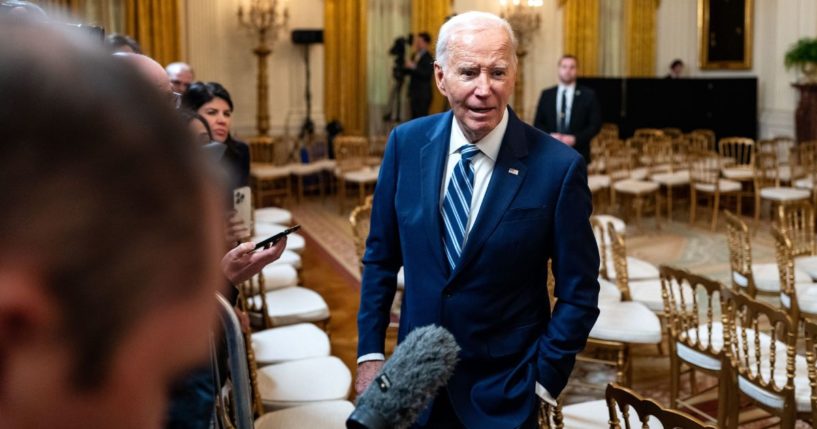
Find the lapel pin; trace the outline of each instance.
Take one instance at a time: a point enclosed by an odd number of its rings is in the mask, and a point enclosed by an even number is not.
[[[518,175],[519,171],[518,170],[514,168],[510,168],[508,172],[511,174],[516,175]]]

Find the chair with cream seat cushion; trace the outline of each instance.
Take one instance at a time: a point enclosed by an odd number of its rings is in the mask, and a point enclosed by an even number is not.
[[[600,278],[607,280],[614,281],[616,277],[608,229],[608,225],[612,224],[616,231],[622,236],[626,230],[626,225],[621,219],[608,215],[592,215],[591,222],[598,247],[601,261],[600,270]],[[653,265],[645,261],[638,258],[627,256],[629,279],[636,280],[642,280],[657,279],[659,276],[658,269]]]
[[[745,293],[722,288],[722,305],[724,325],[725,361],[729,363],[729,398],[735,405],[730,405],[726,428],[736,428],[739,420],[737,403],[740,393],[751,399],[754,405],[780,418],[780,427],[793,428],[797,418],[811,418],[812,406],[807,361],[805,357],[796,353],[798,337],[798,323],[792,320],[786,311],[756,300]]]
[[[302,260],[300,254],[297,253],[291,250],[285,249],[282,253],[279,259],[271,263],[270,265],[289,265],[293,267],[298,271],[302,266]]]
[[[252,323],[266,329],[299,323],[318,323],[326,330],[330,315],[328,305],[318,293],[310,289],[298,286],[286,287],[262,293],[257,292],[265,290],[263,274],[260,273],[248,281],[240,284],[240,303],[242,307],[248,314]]]
[[[811,196],[811,192],[807,190],[790,187],[781,186],[779,175],[777,157],[775,153],[759,153],[756,155],[754,184],[755,188],[755,223],[759,222],[761,207],[761,200],[767,200],[774,204],[783,206],[798,201],[808,201]]]
[[[729,249],[732,286],[736,289],[746,290],[749,295],[753,297],[757,295],[778,296],[780,292],[780,274],[776,263],[752,264],[751,234],[746,223],[727,210],[725,213],[727,229],[727,241]],[[810,278],[806,272],[795,269],[794,278],[796,283],[811,282]]]
[[[331,347],[328,335],[314,324],[308,323],[302,323],[291,325],[257,331],[250,335],[255,358],[258,365],[262,366],[300,359],[329,356]]]
[[[812,280],[817,280],[817,235],[815,235],[815,213],[814,206],[810,201],[804,200],[778,206],[776,225],[790,240],[792,247],[792,254],[796,268],[808,274]]]
[[[333,401],[346,399],[351,386],[352,378],[351,373],[341,360],[333,356],[285,362],[258,368],[257,373],[257,381],[258,391],[265,409],[271,411],[313,403]]]
[[[817,283],[799,283],[795,282],[796,270],[793,255],[793,246],[788,234],[777,227],[772,226],[772,235],[775,240],[775,252],[777,259],[777,265],[779,269],[780,289],[780,298],[782,306],[788,310],[791,317],[796,321],[802,318],[817,318]]]
[[[721,162],[718,154],[711,152],[699,152],[693,151],[689,153],[690,165],[690,225],[694,224],[697,213],[698,199],[699,193],[711,198],[712,215],[710,228],[713,232],[716,228],[721,198],[728,195],[739,199],[742,186],[740,182],[720,178],[721,172],[720,168]],[[741,206],[738,200],[738,214],[740,214]]]
[[[698,392],[697,373],[702,372],[723,380],[721,370],[724,357],[723,342],[723,327],[718,315],[721,307],[721,290],[723,286],[719,282],[691,273],[686,270],[665,266],[660,267],[667,328],[670,338],[670,407],[677,408],[683,406],[698,413],[698,409],[695,405],[708,399],[714,388]],[[718,387],[719,399],[716,419],[721,426],[726,422],[727,404],[726,397],[728,383],[719,383]],[[690,396],[680,398],[681,375],[685,372],[689,375],[690,385],[694,387]],[[700,415],[705,418],[712,419],[710,415]],[[688,366],[689,371],[682,371]]]
[[[272,264],[263,268],[261,274],[264,279],[264,283],[265,291],[270,291],[287,287],[297,286],[299,280],[297,271],[293,266],[286,264]]]
[[[264,164],[253,162],[250,169],[250,180],[254,198],[254,207],[263,207],[267,197],[273,197],[276,203],[286,202],[291,196],[290,177],[290,168],[284,165]]]
[[[255,223],[268,223],[284,225],[291,225],[293,220],[291,211],[277,207],[266,207],[264,208],[255,209],[254,214],[254,219]]]
[[[354,410],[354,406],[351,402],[344,400],[320,402],[289,408],[267,413],[255,420],[255,429],[294,429],[309,428],[332,429],[345,429],[347,419]]]

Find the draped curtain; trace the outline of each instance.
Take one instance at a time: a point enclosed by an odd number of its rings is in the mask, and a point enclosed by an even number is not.
[[[123,0],[37,0],[33,2],[47,10],[51,15],[55,12],[68,17],[70,21],[78,20],[84,23],[102,26],[107,34],[115,32],[125,33],[125,11]]]
[[[600,5],[600,20],[599,43],[600,47],[598,73],[599,76],[613,77],[623,76],[625,72],[626,44],[621,42],[624,40],[623,30],[624,24],[624,0],[603,0]]]
[[[167,64],[181,59],[180,36],[180,14],[179,5],[176,0],[125,0],[125,32],[140,43],[143,53],[151,57],[161,64]]]
[[[392,109],[396,109],[396,94],[392,94],[395,82],[392,76],[392,72],[395,65],[394,57],[388,53],[398,36],[406,37],[410,31],[411,0],[368,0],[367,76],[368,106],[369,115],[372,119],[369,123],[369,135],[386,135],[385,121],[380,120],[385,114],[390,113]],[[406,83],[402,88],[400,112],[402,117],[406,118],[409,113],[408,105],[406,101]],[[406,46],[406,51],[410,52],[410,47]]]
[[[626,0],[626,51],[627,55],[626,66],[627,76],[646,77],[655,77],[656,37],[656,17],[659,0]]]
[[[325,116],[327,121],[336,120],[340,121],[347,135],[363,135],[367,133],[368,100],[367,93],[367,16],[368,0],[325,0],[324,6],[325,22]]]
[[[580,76],[593,76],[598,75],[599,71],[598,65],[599,61],[599,21],[600,9],[599,0],[561,0],[564,7],[564,23],[563,27],[564,37],[564,53],[575,55],[578,61]]]
[[[412,0],[411,23],[411,32],[415,34],[422,32],[428,32],[432,38],[432,43],[430,47],[431,54],[434,55],[439,29],[446,19],[452,12],[451,4],[453,0]],[[432,100],[429,113],[437,113],[443,111],[444,101],[442,96],[435,88],[432,92]]]

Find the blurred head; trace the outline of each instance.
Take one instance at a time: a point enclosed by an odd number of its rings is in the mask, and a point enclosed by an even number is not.
[[[197,112],[206,119],[210,127],[214,140],[223,143],[227,141],[230,135],[231,124],[231,120],[233,109],[233,103],[228,92],[221,84],[214,82],[205,83],[201,82],[195,82],[189,87],[187,92],[182,96],[182,104],[184,107]]]
[[[576,82],[578,70],[577,57],[568,54],[561,57],[558,63],[558,78],[560,83],[564,85],[571,85]]]
[[[211,131],[207,122],[202,116],[195,112],[185,109],[179,111],[187,125],[189,130],[192,134],[196,144],[199,145],[204,145],[209,143],[213,140]]]
[[[516,47],[517,43],[510,25],[504,20],[492,14],[481,12],[468,12],[456,16],[449,20],[441,27],[436,51],[438,56],[435,65],[435,77],[439,91],[448,99],[460,127],[467,138],[472,142],[479,141],[500,123],[514,88],[517,68]]]
[[[181,62],[175,62],[168,65],[165,69],[175,92],[182,94],[187,91],[190,85],[194,80],[194,73],[192,68],[188,64]]]
[[[206,360],[209,333],[214,316],[213,293],[221,287],[219,262],[222,255],[220,214],[224,210],[213,196],[222,194],[207,173],[210,168],[177,115],[141,73],[96,47],[87,46],[47,27],[9,22],[0,17],[0,127],[4,134],[4,154],[0,159],[0,194],[4,213],[0,218],[0,346],[0,411],[4,426],[19,428],[56,427],[99,427],[160,428],[166,409],[166,392],[175,377]]]
[[[114,52],[119,52],[141,54],[142,52],[139,43],[131,37],[127,35],[115,33],[112,33],[105,37],[106,45]]]
[[[428,50],[431,43],[431,35],[427,32],[421,32],[414,38],[415,50]]]
[[[155,88],[156,88],[163,97],[167,99],[169,105],[175,108],[179,105],[181,95],[174,91],[167,74],[158,62],[149,57],[139,54],[121,52],[117,52],[112,56],[118,61],[124,62],[135,70]]]
[[[676,59],[671,63],[670,68],[670,74],[674,77],[680,77],[682,74],[684,69],[684,65],[683,61],[679,59]]]

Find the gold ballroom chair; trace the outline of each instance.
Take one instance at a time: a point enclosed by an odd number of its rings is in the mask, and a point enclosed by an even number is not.
[[[756,154],[754,184],[755,206],[755,227],[757,227],[760,217],[762,200],[768,200],[772,204],[771,213],[774,213],[774,203],[781,207],[799,200],[809,200],[811,195],[810,191],[793,187],[781,186],[779,174],[779,168],[777,160],[777,154],[773,152],[760,152]]]
[[[782,307],[788,310],[792,320],[798,321],[802,318],[817,318],[817,285],[811,281],[797,283],[794,276],[796,272],[793,247],[792,242],[784,231],[772,225],[772,235],[775,240],[775,251],[779,272],[781,289],[780,296]]]
[[[788,237],[792,244],[792,255],[794,259],[796,268],[805,272],[813,280],[817,281],[817,237],[815,229],[815,214],[814,205],[809,201],[798,201],[778,208],[776,226]]]
[[[250,183],[254,199],[254,206],[260,208],[265,206],[267,199],[271,199],[274,205],[284,205],[291,199],[291,189],[290,168],[287,164],[287,158],[289,147],[293,142],[291,138],[285,137],[274,137],[270,141],[250,141],[251,162],[250,169]]]
[[[367,188],[373,188],[377,180],[378,174],[378,168],[370,163],[368,138],[359,136],[337,136],[334,141],[334,145],[336,161],[336,169],[335,173],[338,188],[337,195],[339,212],[343,213],[347,198],[347,184],[356,184],[358,191],[357,204],[362,204],[367,194]]]
[[[720,160],[717,154],[710,152],[699,152],[690,154],[690,225],[694,225],[697,211],[699,193],[710,197],[712,213],[710,230],[715,231],[722,197],[729,196],[734,196],[739,200],[742,185],[738,182],[720,178]],[[740,204],[738,200],[738,214],[740,214]]]

